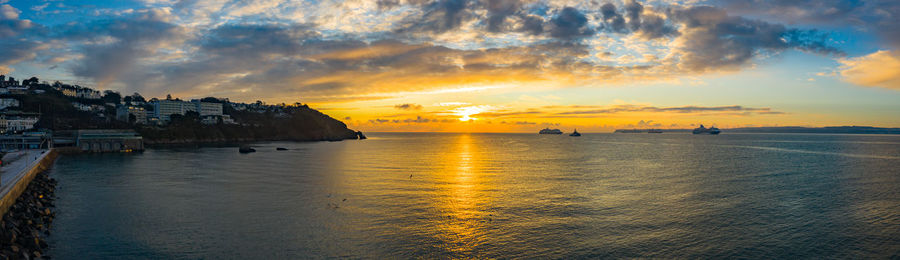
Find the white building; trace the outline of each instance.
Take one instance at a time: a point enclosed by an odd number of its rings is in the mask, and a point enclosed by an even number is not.
[[[100,99],[102,96],[100,92],[89,88],[67,86],[58,88],[64,95],[72,97],[90,99]]]
[[[72,105],[76,108],[81,111],[91,111],[92,109],[91,105],[88,105],[77,102],[72,102]]]
[[[222,116],[223,112],[222,103],[200,102],[198,99],[191,102],[186,102],[178,100],[159,100],[152,103],[154,107],[154,111],[153,117],[159,118],[162,121],[166,122],[170,121],[170,116],[174,114],[183,115],[188,112],[198,112],[201,117],[216,116]]]
[[[0,110],[8,108],[20,107],[20,103],[19,100],[10,98],[0,98]]]
[[[223,107],[221,103],[206,102],[202,102],[198,100],[192,100],[191,102],[195,104],[197,113],[198,112],[202,118],[202,116],[221,116],[223,113]]]
[[[139,106],[124,105],[120,105],[117,109],[117,114],[116,119],[122,121],[129,122],[132,115],[136,118],[134,123],[139,124],[147,124],[147,114],[144,108]]]
[[[35,124],[39,121],[39,114],[31,113],[11,113],[9,114],[0,114],[0,130],[1,130],[7,133],[14,132],[19,132],[31,129],[33,129]]]

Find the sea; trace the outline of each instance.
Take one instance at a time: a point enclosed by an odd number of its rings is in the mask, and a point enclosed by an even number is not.
[[[304,259],[337,258],[395,259],[496,258],[583,259],[612,258],[749,258],[753,259],[900,258],[900,135],[736,134],[725,133],[717,136],[670,133],[656,134],[613,134],[585,133],[581,138],[564,135],[456,133],[367,133],[370,139],[335,142],[278,142],[254,144],[256,153],[240,154],[237,147],[151,148],[142,153],[67,155],[59,157],[49,174],[59,181],[55,213],[47,253],[54,259]]]

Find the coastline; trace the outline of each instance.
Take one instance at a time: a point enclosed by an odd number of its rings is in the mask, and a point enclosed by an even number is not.
[[[0,255],[10,259],[27,259],[42,258],[43,250],[49,246],[45,241],[50,232],[51,223],[55,215],[53,211],[56,185],[56,180],[50,178],[46,170],[54,163],[59,154],[54,148],[49,150],[39,150],[25,151],[10,156],[12,162],[3,167],[2,198],[0,202],[0,210],[3,214],[0,232]]]
[[[360,139],[361,132],[354,131],[352,135],[334,136],[326,136],[315,138],[294,138],[282,137],[260,138],[200,138],[202,139],[192,138],[162,139],[154,139],[144,138],[144,144],[149,147],[172,146],[199,145],[221,145],[225,146],[236,145],[244,143],[263,142],[285,141],[298,142],[340,141],[347,140],[361,140],[366,138],[364,136]]]

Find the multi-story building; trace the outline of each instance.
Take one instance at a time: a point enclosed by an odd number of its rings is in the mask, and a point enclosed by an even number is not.
[[[170,116],[174,114],[183,115],[188,112],[196,112],[202,117],[217,116],[220,117],[223,113],[222,103],[203,102],[195,100],[188,102],[177,100],[159,100],[152,103],[154,107],[153,117],[159,118],[160,121],[167,122],[171,120]]]
[[[0,131],[3,131],[7,133],[14,132],[19,132],[31,129],[33,129],[35,124],[39,121],[39,114],[37,113],[10,112],[0,114]]]
[[[196,111],[200,114],[201,117],[206,116],[222,116],[223,112],[223,108],[222,103],[204,102],[195,99],[190,102],[194,103],[196,107]]]
[[[18,107],[21,105],[20,104],[19,100],[11,98],[0,98],[0,110],[10,108]]]
[[[117,114],[116,119],[122,121],[129,122],[132,115],[136,118],[134,123],[139,124],[147,124],[147,114],[144,108],[139,106],[127,105],[121,105],[117,107]]]

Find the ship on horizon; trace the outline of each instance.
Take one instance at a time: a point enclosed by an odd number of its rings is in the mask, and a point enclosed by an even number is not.
[[[550,129],[549,127],[541,130],[540,130],[539,134],[553,134],[560,135],[564,133],[561,130],[557,129]]]
[[[581,136],[581,135],[577,130],[576,128],[573,132],[574,133],[569,134],[569,136],[576,137]]]
[[[716,135],[720,133],[721,132],[718,128],[714,127],[706,128],[701,124],[700,127],[696,128],[691,132],[694,134],[705,134]]]

